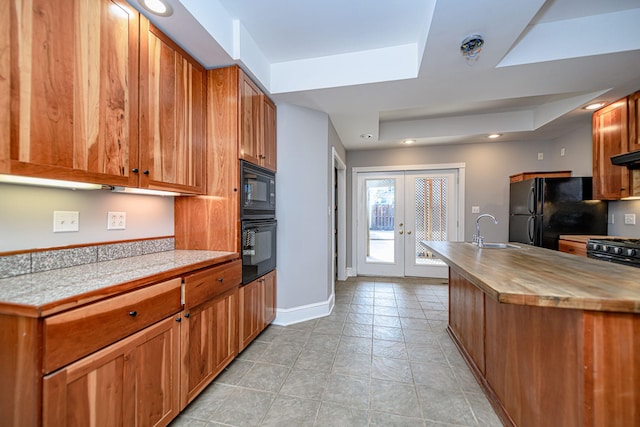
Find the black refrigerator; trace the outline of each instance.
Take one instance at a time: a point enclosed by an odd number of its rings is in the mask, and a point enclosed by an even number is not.
[[[510,184],[509,241],[523,243],[558,250],[558,235],[607,235],[607,224],[608,206],[606,201],[591,200],[592,196],[592,177],[570,177],[568,178],[536,178]]]

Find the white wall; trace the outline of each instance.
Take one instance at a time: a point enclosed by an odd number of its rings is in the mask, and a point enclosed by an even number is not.
[[[122,194],[114,194],[104,190],[87,191],[45,188],[19,185],[0,184],[0,252],[72,245],[165,236],[174,236],[174,222],[173,197],[164,197]],[[79,232],[53,233],[53,211],[79,211]],[[108,211],[126,212],[126,230],[106,230]]]
[[[277,191],[278,247],[277,259],[278,269],[278,288],[277,305],[280,317],[280,311],[308,305],[326,303],[329,298],[328,289],[330,266],[328,256],[329,247],[328,212],[329,204],[327,188],[330,182],[327,165],[328,123],[328,116],[320,112],[287,104],[278,104],[277,127],[278,149],[278,170],[276,178]]]

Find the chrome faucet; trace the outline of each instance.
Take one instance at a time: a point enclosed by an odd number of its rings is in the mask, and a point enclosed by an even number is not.
[[[498,222],[494,216],[489,214],[482,214],[477,217],[476,222],[476,233],[473,237],[473,243],[477,245],[478,245],[478,247],[482,248],[484,244],[484,238],[485,237],[481,236],[480,230],[480,226],[479,222],[481,218],[486,217],[493,219],[494,223],[498,225]]]

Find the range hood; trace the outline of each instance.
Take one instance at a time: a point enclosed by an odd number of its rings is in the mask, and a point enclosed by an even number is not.
[[[612,164],[622,166],[626,166],[630,169],[640,169],[640,150],[635,151],[614,156],[611,157]]]

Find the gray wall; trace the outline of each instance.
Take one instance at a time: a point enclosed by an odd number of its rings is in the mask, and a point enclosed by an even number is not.
[[[79,244],[104,242],[174,235],[174,224],[173,197],[165,197],[111,193],[106,190],[89,191],[46,188],[20,185],[0,184],[0,252],[39,248],[45,248]],[[53,233],[53,211],[79,211],[79,232]],[[107,230],[107,211],[126,212],[126,230]]]
[[[279,310],[326,302],[330,295],[328,291],[330,284],[329,276],[330,266],[328,256],[330,249],[328,210],[330,204],[327,190],[331,181],[327,164],[327,151],[329,127],[328,116],[324,113],[288,104],[278,104],[277,127],[278,148],[277,199],[278,241],[278,297],[277,306]]]

